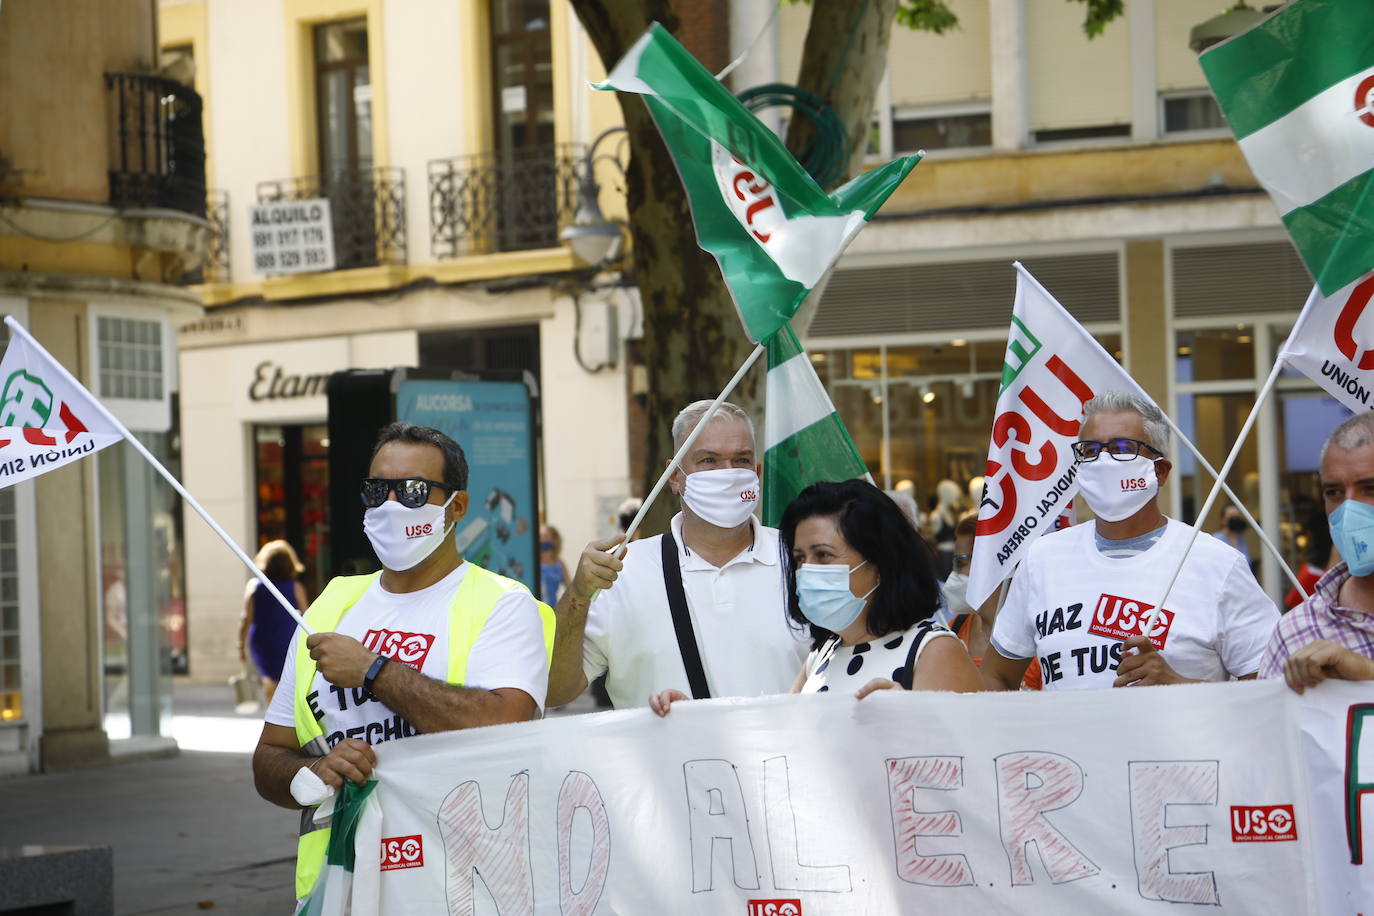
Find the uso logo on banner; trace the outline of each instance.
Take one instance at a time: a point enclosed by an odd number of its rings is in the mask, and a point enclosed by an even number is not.
[[[797,899],[748,900],[747,916],[802,916],[801,901]]]
[[[1297,837],[1293,804],[1287,805],[1253,806],[1231,806],[1231,829],[1233,842],[1263,842],[1296,841]]]
[[[419,834],[381,839],[381,871],[424,867],[422,838]]]

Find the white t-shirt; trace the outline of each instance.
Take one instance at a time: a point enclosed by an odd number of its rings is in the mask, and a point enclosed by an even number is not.
[[[449,665],[448,630],[453,596],[470,566],[466,561],[440,581],[417,592],[390,593],[375,580],[342,618],[335,632],[355,638],[371,650],[405,664],[436,680],[446,680]],[[534,598],[524,589],[511,589],[498,600],[469,655],[464,686],[487,689],[516,688],[528,694],[542,710],[547,689],[548,665],[541,619]],[[313,708],[323,712],[322,729],[331,748],[346,736],[360,738],[371,744],[419,734],[411,724],[361,687],[342,688],[329,684],[317,670],[309,697]],[[264,718],[269,723],[294,728],[295,668],[299,629],[291,642],[281,681]]]
[[[1123,558],[1103,557],[1094,541],[1095,525],[1087,523],[1044,535],[1033,544],[1016,574],[991,636],[992,646],[1006,658],[1035,658],[1042,667],[1044,690],[1112,687],[1126,637],[1140,635],[1144,622],[1192,535],[1190,527],[1170,519],[1160,540],[1141,554]],[[1150,637],[1167,663],[1181,676],[1208,682],[1258,672],[1260,658],[1278,620],[1278,610],[1257,584],[1242,554],[1212,537],[1198,537],[1192,547]]]
[[[682,536],[681,512],[671,522],[687,602],[711,697],[749,696],[787,692],[809,650],[809,633],[788,623],[776,530],[751,520],[754,537],[751,545],[719,569],[684,547]],[[661,535],[631,542],[618,581],[595,597],[589,607],[583,649],[584,672],[589,680],[607,672],[607,691],[616,709],[647,705],[649,695],[671,687],[692,695],[676,637],[663,578]]]

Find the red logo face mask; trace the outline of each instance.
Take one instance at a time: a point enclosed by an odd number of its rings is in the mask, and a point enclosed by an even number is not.
[[[1095,515],[1106,521],[1120,521],[1133,515],[1153,499],[1158,491],[1158,481],[1155,471],[1155,460],[1139,455],[1125,461],[1120,461],[1103,454],[1094,460],[1077,464],[1077,479],[1081,492]]]

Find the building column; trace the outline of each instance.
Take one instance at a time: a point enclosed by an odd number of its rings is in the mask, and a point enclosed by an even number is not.
[[[1026,17],[1025,0],[990,0],[990,57],[992,72],[992,145],[996,150],[1009,151],[1021,149],[1028,145],[1029,126],[1028,59],[1026,43]]]

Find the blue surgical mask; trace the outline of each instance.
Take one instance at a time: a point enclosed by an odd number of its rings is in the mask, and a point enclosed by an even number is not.
[[[863,610],[869,597],[877,586],[862,597],[853,595],[849,585],[850,575],[866,564],[866,560],[851,569],[843,564],[802,564],[796,573],[796,585],[800,609],[806,618],[816,626],[837,633],[851,625]]]
[[[1358,577],[1367,576],[1374,572],[1374,506],[1355,500],[1346,500],[1329,515],[1329,525],[1333,541],[1346,563],[1351,574]]]

